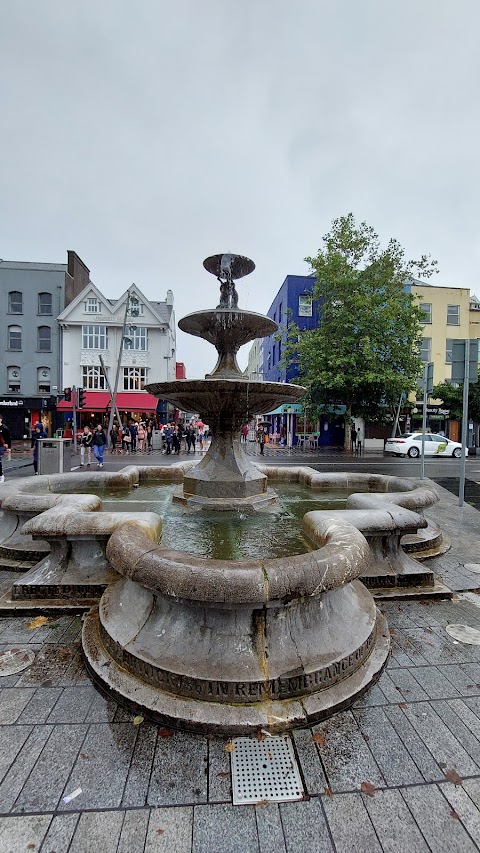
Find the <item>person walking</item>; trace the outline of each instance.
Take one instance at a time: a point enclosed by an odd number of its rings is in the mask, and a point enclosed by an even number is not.
[[[166,454],[169,455],[172,453],[172,448],[174,432],[170,424],[171,423],[167,423],[164,428],[163,432],[165,440],[166,450]]]
[[[241,433],[241,440],[243,443],[247,443],[247,438],[249,430],[248,425],[249,424],[245,424],[242,426]]]
[[[93,446],[94,454],[97,460],[98,466],[99,468],[103,468],[104,464],[104,454],[107,442],[105,433],[101,424],[98,424],[96,429],[93,435]]]
[[[358,434],[354,424],[352,424],[351,429],[350,435],[351,437],[351,448],[353,452],[356,448],[357,442],[357,438]]]
[[[0,416],[0,434],[3,438],[5,449],[5,458],[10,459],[11,457],[11,434],[9,429],[7,425],[5,424],[2,416]]]
[[[93,435],[89,427],[85,425],[84,430],[81,436],[80,451],[80,467],[84,467],[85,461],[85,456],[87,456],[87,467],[89,467],[91,463],[91,451],[93,440]]]
[[[5,482],[5,478],[3,472],[3,468],[2,463],[6,448],[6,444],[0,431],[0,484]]]
[[[114,454],[118,452],[116,448],[118,443],[121,441],[121,435],[120,435],[118,426],[115,422],[112,427],[110,434],[110,439],[111,453]]]
[[[263,426],[258,427],[257,436],[257,440],[259,444],[260,454],[264,456],[264,448],[265,444],[266,436],[265,430]]]
[[[196,435],[194,426],[190,426],[187,430],[186,435],[187,453],[190,453],[190,448],[195,454]]]
[[[139,452],[144,452],[145,448],[146,434],[146,427],[144,422],[140,422],[138,426],[137,435]]]
[[[172,447],[174,455],[179,455],[181,446],[181,440],[183,431],[181,426],[177,425],[177,427],[173,430]]]
[[[200,447],[200,452],[204,452],[204,445],[205,435],[204,428],[203,426],[199,428],[198,435],[198,440]]]
[[[36,422],[34,426],[34,430],[32,434],[31,442],[31,446],[33,449],[33,464],[35,475],[38,475],[38,468],[39,440],[44,438],[48,438],[48,435],[40,422]]]
[[[136,452],[137,448],[137,424],[132,420],[129,426],[129,430],[131,439],[130,447],[132,452]]]
[[[151,420],[149,420],[146,427],[146,446],[147,452],[151,452],[153,448],[152,446],[153,438],[153,424]]]

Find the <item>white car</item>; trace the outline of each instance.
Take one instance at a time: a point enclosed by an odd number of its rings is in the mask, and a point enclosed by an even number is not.
[[[416,458],[421,455],[422,447],[422,432],[418,433],[407,433],[397,437],[387,439],[383,452],[393,454],[397,456],[403,456],[407,455],[411,458]],[[460,458],[462,454],[462,447],[461,443],[452,441],[443,436],[437,434],[425,433],[425,456],[446,456],[456,458]]]

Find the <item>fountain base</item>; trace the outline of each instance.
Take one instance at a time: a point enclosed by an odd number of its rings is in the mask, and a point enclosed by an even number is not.
[[[183,486],[179,486],[175,491],[173,495],[173,499],[176,503],[180,503],[193,510],[200,510],[220,512],[243,511],[249,512],[274,510],[278,505],[278,497],[274,490],[269,489],[261,494],[242,498],[216,498],[185,494]]]

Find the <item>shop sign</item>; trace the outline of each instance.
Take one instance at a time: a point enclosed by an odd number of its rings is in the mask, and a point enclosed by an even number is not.
[[[25,401],[21,400],[0,400],[0,408],[7,407],[23,407]]]
[[[427,406],[427,415],[438,416],[442,418],[448,418],[450,415],[450,410],[443,408],[439,406]],[[417,402],[415,406],[423,411],[423,402]],[[422,412],[419,413],[422,414]]]

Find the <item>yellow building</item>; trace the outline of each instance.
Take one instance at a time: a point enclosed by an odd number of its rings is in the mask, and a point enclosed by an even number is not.
[[[424,363],[433,362],[434,366],[433,381],[435,385],[451,378],[451,344],[453,339],[464,339],[468,337],[478,337],[477,333],[472,334],[471,327],[471,319],[470,292],[468,288],[442,287],[416,281],[411,287],[412,294],[416,296],[420,305],[424,312],[424,322],[422,340],[421,356]],[[480,322],[478,328],[480,334]],[[478,319],[480,321],[480,310]]]

